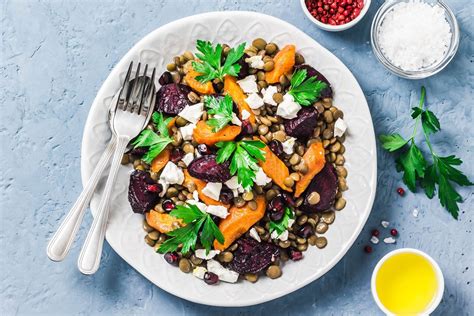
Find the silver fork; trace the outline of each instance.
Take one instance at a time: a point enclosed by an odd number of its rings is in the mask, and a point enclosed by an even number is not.
[[[114,187],[117,174],[121,163],[122,157],[127,145],[131,139],[137,136],[149,120],[153,111],[154,91],[155,93],[154,82],[156,69],[153,69],[151,79],[146,76],[149,65],[145,65],[143,77],[140,74],[140,62],[135,73],[135,78],[133,82],[126,81],[118,99],[117,108],[114,115],[111,120],[111,128],[116,140],[116,146],[108,177],[97,212],[82,248],[78,261],[78,267],[81,272],[85,274],[92,274],[96,272],[99,267],[107,223],[110,211],[110,198]]]
[[[50,240],[47,247],[47,254],[50,259],[54,261],[62,261],[68,254],[83,219],[84,215],[99,181],[105,169],[109,163],[116,146],[116,138],[113,133],[110,140],[86,185],[74,204],[66,215],[63,221],[55,233]],[[113,99],[109,111],[109,122],[115,113],[120,97],[125,98],[124,90],[129,89],[129,82],[133,63],[131,63],[128,69],[123,85],[117,94]],[[145,128],[145,123],[141,129]]]

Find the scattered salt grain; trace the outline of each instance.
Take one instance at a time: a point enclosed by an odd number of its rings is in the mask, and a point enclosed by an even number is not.
[[[379,243],[379,239],[375,236],[372,236],[370,240],[373,244],[378,244]]]
[[[387,228],[388,227],[390,223],[387,221],[381,221],[381,225],[385,228]]]
[[[383,20],[378,34],[381,50],[385,57],[389,59],[395,66],[407,71],[416,71],[433,65],[441,61],[449,47],[452,35],[450,26],[445,16],[444,10],[440,5],[436,4],[432,5],[419,0],[412,0],[408,2],[401,2],[393,6],[391,10],[386,14]]]
[[[384,239],[384,241],[383,239],[384,243],[388,244],[392,244],[396,243],[396,239],[392,237],[388,237]]]
[[[414,210],[413,208],[412,214],[414,217],[418,217],[419,211],[416,207]]]

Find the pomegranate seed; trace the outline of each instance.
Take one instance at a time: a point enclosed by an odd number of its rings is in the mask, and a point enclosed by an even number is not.
[[[178,265],[178,261],[179,257],[177,253],[175,252],[169,252],[171,253],[166,253],[164,254],[164,258],[169,264],[174,265]]]
[[[390,233],[392,236],[397,236],[398,235],[398,231],[396,229],[392,229],[391,228]]]
[[[147,191],[152,192],[158,193],[161,192],[161,189],[159,184],[151,184],[147,186]]]
[[[406,191],[402,188],[400,186],[397,190],[397,192],[400,196],[404,196],[405,192]]]
[[[313,235],[314,231],[313,232],[313,228],[310,224],[306,224],[300,228],[297,234],[303,238],[307,238],[312,235]]]
[[[364,247],[364,251],[367,253],[371,253],[373,250],[371,246],[367,245]]]
[[[162,206],[164,210],[168,212],[172,211],[175,207],[175,205],[173,201],[169,199],[162,201]]]
[[[198,152],[202,155],[208,155],[212,153],[211,151],[206,144],[199,144],[197,147]]]
[[[372,231],[372,236],[378,237],[380,234],[379,230],[375,229],[373,230]]]
[[[219,281],[219,277],[214,273],[210,272],[205,272],[204,277],[204,282],[209,285],[211,285],[215,284]]]
[[[180,161],[184,156],[184,151],[179,148],[176,148],[171,152],[170,159],[173,163],[176,163]]]
[[[294,249],[290,249],[289,253],[291,260],[296,261],[300,260],[304,257],[303,256],[302,252]]]

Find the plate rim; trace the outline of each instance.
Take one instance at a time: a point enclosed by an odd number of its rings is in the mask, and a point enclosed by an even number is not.
[[[113,250],[128,264],[137,271],[151,283],[163,290],[175,296],[192,302],[209,306],[228,307],[239,307],[250,306],[268,302],[287,295],[296,291],[317,280],[331,270],[336,264],[340,262],[347,253],[352,247],[363,229],[372,211],[377,189],[377,156],[375,132],[372,118],[365,94],[356,78],[348,67],[334,54],[296,26],[279,18],[267,14],[250,11],[237,11],[216,11],[187,16],[170,22],[156,28],[137,41],[123,56],[114,66],[107,77],[103,82],[94,99],[89,110],[83,132],[81,147],[81,179],[84,187],[91,174],[86,174],[84,166],[84,160],[86,148],[90,145],[86,136],[86,131],[90,129],[93,122],[91,113],[98,107],[100,102],[99,97],[103,95],[107,83],[111,77],[116,76],[119,68],[129,59],[136,47],[145,42],[163,29],[172,27],[184,23],[188,23],[196,19],[212,18],[218,16],[222,18],[223,15],[230,19],[234,19],[240,15],[252,15],[256,18],[263,18],[273,20],[277,23],[283,24],[288,31],[294,32],[298,32],[308,41],[335,57],[341,64],[343,69],[349,73],[353,78],[357,86],[364,98],[364,103],[369,113],[371,142],[374,149],[373,155],[374,159],[372,166],[374,175],[369,183],[371,189],[368,198],[367,211],[362,215],[364,216],[358,228],[354,231],[352,239],[348,241],[345,247],[335,256],[329,262],[320,272],[306,279],[284,292],[283,291],[270,294],[263,299],[256,298],[252,299],[248,299],[242,302],[210,302],[199,298],[191,297],[185,297],[180,293],[179,288],[165,287],[157,284],[146,276],[146,273],[140,268],[134,266],[114,245],[114,241],[105,238]]]

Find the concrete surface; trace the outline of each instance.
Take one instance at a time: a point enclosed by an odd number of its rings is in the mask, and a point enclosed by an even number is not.
[[[323,278],[292,294],[272,302],[248,308],[224,309],[193,304],[166,293],[153,285],[131,268],[106,245],[103,265],[96,275],[89,277],[81,275],[75,267],[79,249],[77,242],[66,261],[59,263],[50,262],[44,254],[47,240],[81,189],[79,157],[83,126],[92,100],[111,68],[136,41],[157,27],[178,18],[202,12],[218,10],[252,10],[274,15],[294,24],[332,51],[354,72],[368,98],[377,134],[400,130],[406,134],[411,132],[410,103],[417,102],[420,86],[425,84],[428,94],[428,105],[441,119],[442,133],[434,137],[434,147],[442,154],[454,153],[464,159],[463,170],[474,180],[472,160],[473,142],[472,114],[473,86],[473,3],[469,0],[448,0],[458,19],[462,33],[459,51],[450,65],[440,74],[422,81],[410,81],[394,77],[376,61],[369,43],[370,21],[382,1],[374,1],[366,18],[352,30],[336,34],[324,32],[314,27],[301,11],[299,1],[119,1],[1,0],[0,5],[1,18],[0,115],[0,149],[1,270],[0,315],[75,315],[208,314],[251,315],[272,313],[298,315],[380,315],[370,293],[370,274],[378,259],[390,250],[401,247],[414,247],[429,252],[439,263],[446,278],[446,289],[443,300],[435,315],[468,315],[474,311],[472,225],[474,203],[472,187],[459,190],[465,201],[461,206],[460,221],[454,221],[435,199],[430,201],[421,192],[400,197],[394,192],[401,183],[401,175],[395,172],[393,157],[379,149],[379,187],[374,209],[366,227],[356,243],[341,262]],[[389,220],[401,233],[396,245],[379,244],[369,256],[361,250],[368,241],[371,229],[378,227],[381,220]],[[410,214],[416,206],[421,211],[417,219]],[[79,238],[82,242],[86,233],[83,227]],[[89,214],[85,223],[92,222]]]

